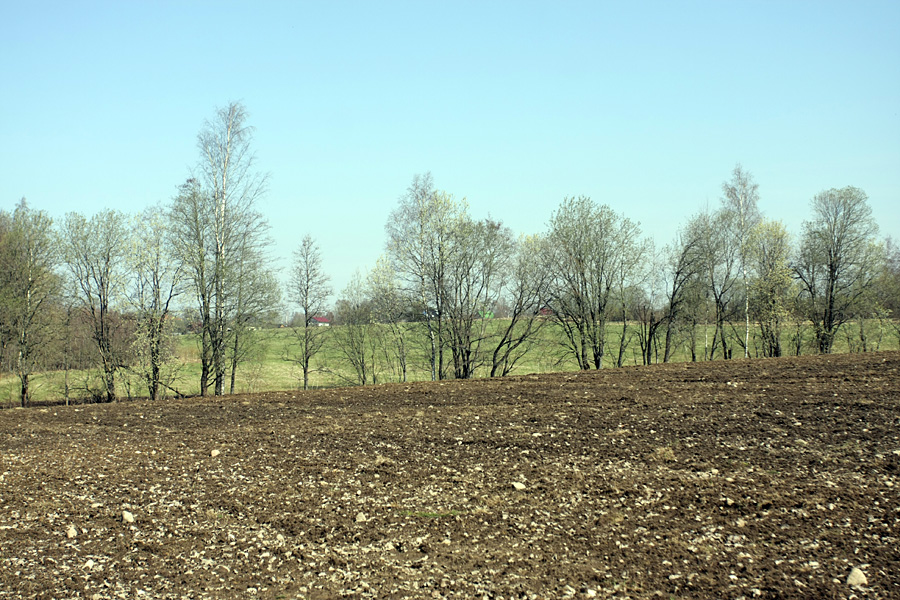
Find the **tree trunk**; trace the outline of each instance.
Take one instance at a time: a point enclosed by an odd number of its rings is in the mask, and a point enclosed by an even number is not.
[[[201,326],[201,363],[200,386],[200,396],[205,398],[208,394],[208,390],[210,382],[211,366],[211,353],[210,324],[206,319]]]
[[[29,378],[28,373],[22,373],[21,378],[21,405],[23,408],[27,406],[30,401]]]
[[[113,403],[117,401],[117,396],[115,386],[115,380],[114,371],[110,368],[106,366],[105,380],[107,399],[108,402]]]
[[[234,330],[234,337],[233,352],[231,364],[230,383],[230,394],[235,394],[236,375],[236,371],[239,360],[238,361],[239,339],[239,333],[236,327]]]

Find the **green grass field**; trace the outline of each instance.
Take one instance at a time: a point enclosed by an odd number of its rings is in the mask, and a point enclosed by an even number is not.
[[[246,360],[239,365],[235,382],[235,391],[239,393],[298,389],[302,388],[301,374],[296,364],[284,359],[291,354],[291,332],[288,328],[252,331],[254,342]],[[513,374],[520,374],[573,370],[577,368],[575,361],[561,353],[561,333],[557,327],[544,327],[540,343],[517,364]],[[311,375],[311,387],[327,387],[355,385],[355,376],[333,339],[336,328],[322,332],[329,338],[322,351],[314,360],[317,369]],[[176,337],[178,359],[173,366],[175,373],[173,388],[186,395],[198,395],[200,371],[198,341],[194,334]],[[32,378],[33,402],[59,401],[65,397],[67,374],[59,370],[35,374]],[[898,325],[894,323],[872,321],[865,324],[869,350],[898,350]],[[407,377],[409,381],[428,380],[431,376],[425,335],[417,335],[409,350]],[[74,400],[90,397],[90,390],[101,390],[98,371],[72,371],[68,372],[69,397]],[[836,353],[862,351],[858,322],[843,326],[833,346]],[[118,378],[118,392],[121,397],[141,397],[147,395],[138,375],[122,369]],[[19,381],[15,375],[5,372],[0,379],[0,406],[18,406]],[[607,332],[607,350],[603,367],[615,366],[622,329],[621,323],[610,323]],[[629,326],[630,341],[626,348],[624,365],[642,364],[635,326]],[[713,332],[712,327],[698,326],[694,333],[695,347],[699,359],[704,356],[704,348]],[[400,374],[381,361],[376,361],[376,378],[379,383],[400,380]],[[676,362],[691,361],[688,341],[685,335],[677,347],[672,360]],[[802,354],[813,353],[811,328],[805,327],[800,331]],[[796,350],[791,340],[793,332],[785,331],[782,341],[784,354],[794,354]],[[735,357],[743,356],[743,351],[734,338],[744,332],[737,324],[731,334]],[[476,372],[479,377],[488,376],[489,370],[485,367]],[[751,340],[751,356],[755,354]],[[231,380],[226,380],[227,391]],[[446,360],[451,360],[448,350]]]

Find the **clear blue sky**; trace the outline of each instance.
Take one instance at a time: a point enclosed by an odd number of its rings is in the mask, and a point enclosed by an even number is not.
[[[828,188],[852,185],[865,189],[884,235],[900,236],[900,2],[759,1],[755,2],[306,2],[53,2],[0,0],[0,206],[10,209],[21,196],[58,219],[71,210],[91,214],[108,206],[132,212],[170,199],[197,160],[196,134],[218,107],[239,99],[249,109],[259,167],[271,176],[270,190],[259,206],[273,224],[274,252],[284,268],[304,233],[318,241],[338,292],[357,269],[368,270],[384,248],[384,224],[414,174],[432,171],[437,187],[468,200],[473,217],[497,217],[518,233],[540,233],[563,196],[585,194],[639,222],[659,246],[669,242],[677,227],[708,203],[714,207],[735,164],[740,162],[759,182],[762,210],[798,235],[812,196]]]

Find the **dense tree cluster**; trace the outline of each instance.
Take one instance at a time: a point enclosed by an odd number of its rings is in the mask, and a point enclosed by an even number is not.
[[[830,351],[842,330],[851,349],[878,349],[886,332],[899,337],[900,251],[890,239],[881,241],[864,191],[853,187],[823,191],[811,200],[811,217],[795,241],[780,222],[766,219],[758,209],[759,187],[739,164],[722,187],[721,205],[689,217],[666,247],[657,248],[631,219],[585,196],[563,198],[543,233],[519,237],[497,220],[472,218],[465,200],[436,188],[431,174],[416,175],[387,220],[385,253],[370,271],[358,274],[334,302],[321,251],[312,237],[305,235],[294,254],[285,291],[285,302],[296,309],[282,358],[296,367],[300,384],[309,388],[311,372],[329,371],[356,385],[408,379],[412,370],[429,372],[432,379],[505,376],[537,349],[553,364],[576,364],[581,370],[624,365],[635,345],[641,363],[668,362],[679,348],[695,360],[764,356]],[[269,225],[255,205],[266,189],[267,176],[257,171],[246,109],[235,102],[222,109],[199,131],[197,167],[168,204],[131,216],[110,209],[88,217],[73,211],[55,226],[48,215],[22,201],[11,211],[0,211],[0,371],[17,376],[22,406],[30,402],[32,374],[41,369],[66,372],[64,394],[117,400],[122,371],[137,375],[150,399],[177,393],[178,358],[173,334],[196,333],[200,394],[234,392],[238,368],[253,354],[257,328],[281,322],[281,291],[267,254]],[[72,385],[67,373],[87,367],[98,375]],[[325,363],[325,349],[344,369]]]

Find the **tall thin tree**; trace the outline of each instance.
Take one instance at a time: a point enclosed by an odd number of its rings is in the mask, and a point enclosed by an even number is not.
[[[228,365],[235,366],[227,357],[230,322],[235,318],[236,294],[243,288],[235,282],[248,275],[246,251],[258,251],[259,243],[248,245],[248,231],[263,238],[269,226],[255,208],[255,203],[266,190],[267,176],[257,171],[255,156],[252,150],[253,128],[247,124],[248,114],[243,104],[234,102],[217,110],[215,118],[204,124],[197,139],[200,158],[196,175],[180,190],[173,207],[173,217],[179,221],[174,227],[185,235],[178,244],[187,261],[192,285],[198,299],[202,327],[201,338],[203,369],[201,376],[201,394],[206,394],[210,375],[213,379],[215,395],[223,395]]]
[[[751,263],[749,241],[752,233],[762,219],[758,206],[759,195],[758,186],[750,173],[738,163],[733,170],[731,180],[723,183],[723,209],[728,217],[726,220],[729,224],[738,247],[738,254],[744,290],[744,311],[745,321],[744,356],[749,358],[750,310],[750,279],[748,272]]]
[[[151,400],[158,400],[163,397],[166,387],[171,385],[174,373],[172,357],[168,347],[170,343],[170,317],[174,302],[181,291],[183,264],[169,242],[170,236],[164,210],[160,207],[153,207],[145,210],[135,218],[132,236],[132,249],[129,262],[132,273],[132,285],[131,301],[136,313],[137,321],[136,326],[137,364]]]
[[[332,292],[329,283],[330,278],[325,271],[321,251],[311,235],[307,234],[294,252],[289,285],[290,301],[298,307],[302,322],[299,327],[293,327],[294,344],[286,350],[285,359],[297,364],[302,374],[303,389],[308,389],[313,358],[320,352],[325,340],[325,331],[318,320],[324,317],[328,299]]]

